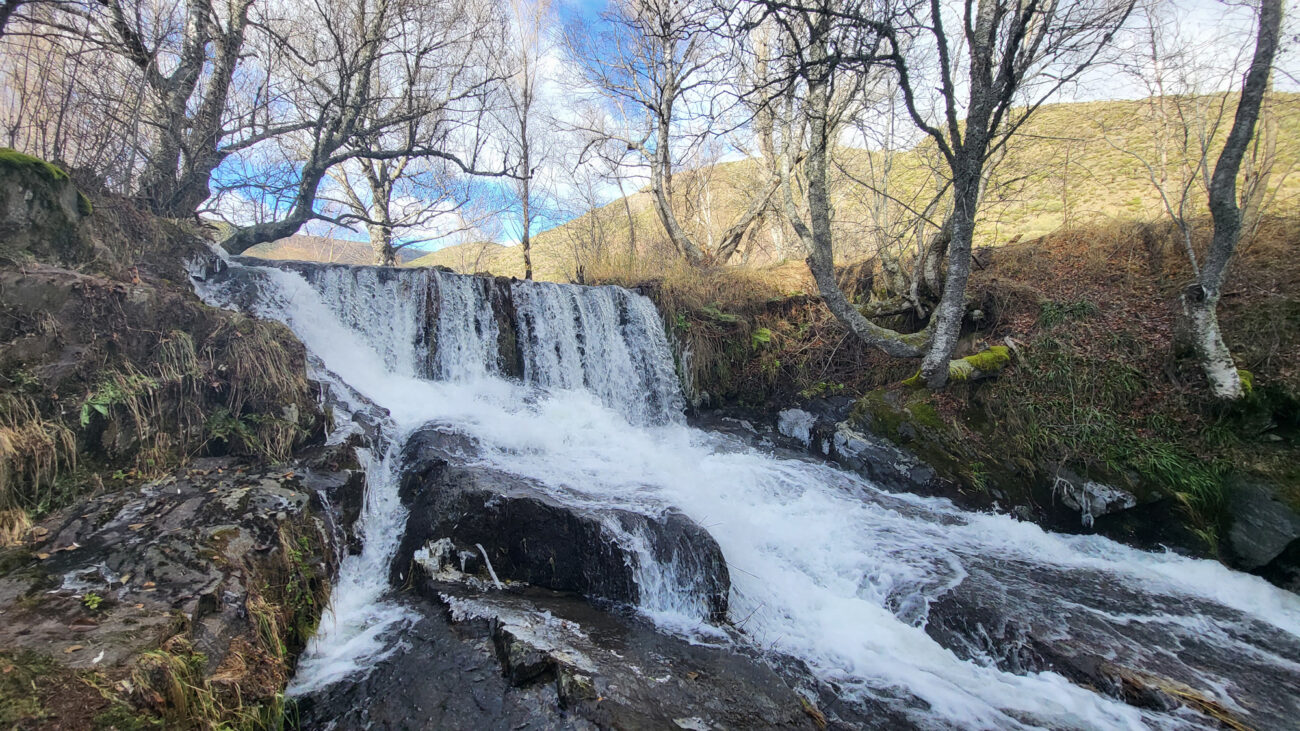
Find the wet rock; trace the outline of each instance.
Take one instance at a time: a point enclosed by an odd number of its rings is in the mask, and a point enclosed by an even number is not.
[[[356,459],[355,449],[361,439],[355,438],[335,447],[314,447],[304,451],[297,457],[301,467],[298,471],[299,477],[312,496],[313,504],[333,537],[331,544],[339,553],[356,554],[360,552],[362,544],[358,523],[364,504],[366,481],[365,472]]]
[[[478,729],[489,728],[558,729],[817,728],[807,709],[816,705],[795,692],[780,674],[759,657],[719,635],[706,646],[664,634],[640,617],[600,609],[577,596],[534,588],[478,589],[462,582],[428,583],[430,603],[408,603],[419,619],[402,633],[402,644],[362,681],[299,700],[303,728],[337,727]]]
[[[376,660],[367,674],[293,700],[299,727],[306,729],[373,729],[377,731],[405,729],[518,729],[522,731],[540,731],[556,729],[595,729],[595,725],[563,714],[554,685],[512,686],[505,676],[491,644],[486,621],[458,625],[451,622],[444,608],[409,600],[405,602],[416,619],[401,630],[401,641],[392,652]]]
[[[961,658],[1017,674],[1055,671],[1074,683],[1140,708],[1176,713],[1212,726],[1219,719],[1258,728],[1283,728],[1291,725],[1300,680],[1278,671],[1277,658],[1300,658],[1300,640],[1282,629],[1193,596],[1157,598],[1116,580],[1108,572],[1081,568],[1062,575],[1049,566],[1022,559],[965,561],[963,581],[929,602],[923,627],[929,636]],[[1061,596],[1061,602],[1048,613],[1025,612],[1031,594],[1047,588]],[[1232,626],[1233,641],[1252,651],[1226,655],[1213,626]],[[1199,617],[1192,626],[1169,620],[1176,613]],[[1112,623],[1112,616],[1123,616],[1128,621]],[[1176,654],[1158,648],[1178,647]]]
[[[939,479],[936,470],[905,449],[863,427],[850,418],[853,402],[849,398],[811,399],[800,407],[781,410],[777,416],[777,430],[781,435],[794,439],[815,456],[830,458],[844,468],[857,472],[887,490],[932,495],[949,495],[955,487]]]
[[[1129,491],[1084,478],[1061,467],[1056,473],[1052,487],[1053,495],[1058,497],[1065,506],[1079,513],[1081,525],[1085,528],[1092,528],[1097,517],[1116,513],[1136,507],[1138,503],[1136,496]]]
[[[817,416],[802,409],[792,408],[783,410],[778,413],[777,428],[782,435],[795,439],[806,447],[811,447],[813,431],[817,424]]]
[[[1259,569],[1258,573],[1266,579],[1278,586],[1293,592],[1300,594],[1300,539],[1289,544],[1287,548],[1266,565]]]
[[[203,657],[204,676],[250,703],[273,699],[287,679],[293,657],[306,640],[304,629],[314,623],[333,566],[328,534],[310,507],[311,493],[319,478],[299,464],[270,469],[223,458],[197,460],[191,468],[135,489],[97,496],[73,505],[33,528],[29,545],[7,551],[0,583],[0,647],[48,654],[69,667],[127,673],[155,650]],[[304,620],[304,627],[279,626],[283,646],[266,646],[258,617],[280,624],[287,617]],[[281,590],[290,580],[298,586],[296,597]]]
[[[496,277],[490,283],[489,295],[492,310],[497,321],[498,337],[498,370],[503,377],[523,379],[524,375],[523,353],[517,341],[517,314],[511,289],[512,278]]]
[[[419,432],[407,443],[401,496],[410,513],[406,531],[392,568],[394,584],[402,584],[409,575],[416,551],[444,539],[451,544],[445,555],[455,555],[463,570],[500,578],[635,605],[642,599],[637,574],[643,560],[666,565],[683,593],[696,599],[702,616],[717,618],[725,616],[730,583],[724,558],[713,537],[679,512],[668,510],[654,516],[607,508],[580,508],[560,502],[531,481],[487,468],[457,466],[446,459],[453,452],[474,448],[456,434],[434,428]]]
[[[1295,544],[1300,543],[1300,515],[1284,502],[1271,486],[1248,479],[1238,479],[1230,485],[1228,492],[1228,505],[1232,522],[1228,534],[1229,544],[1239,566],[1251,570],[1267,566]],[[1274,566],[1274,570],[1282,570],[1282,566]]]
[[[855,429],[846,422],[840,422],[836,426],[832,442],[831,455],[838,463],[861,474],[887,489],[898,491],[912,491],[927,494],[933,492],[937,477],[935,470],[907,452],[878,437]]]

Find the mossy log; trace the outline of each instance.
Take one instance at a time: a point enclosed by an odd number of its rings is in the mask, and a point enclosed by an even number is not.
[[[993,346],[983,351],[949,362],[948,383],[954,383],[979,380],[992,377],[1011,364],[1010,349],[1006,346]],[[925,383],[919,370],[916,374],[903,381],[903,385],[911,387],[922,387]]]

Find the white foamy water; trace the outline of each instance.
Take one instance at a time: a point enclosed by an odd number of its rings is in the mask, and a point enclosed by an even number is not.
[[[1114,662],[1176,679],[1269,726],[1300,711],[1300,598],[1215,563],[1137,551],[1101,538],[1055,535],[1006,517],[963,513],[945,501],[884,493],[863,479],[818,462],[775,458],[733,438],[691,428],[680,422],[680,401],[663,332],[648,301],[624,290],[518,283],[511,287],[520,322],[519,344],[527,386],[492,376],[497,331],[485,322],[486,280],[425,273],[402,276],[436,284],[438,343],[453,343],[466,369],[416,367],[439,357],[403,348],[396,335],[419,339],[426,323],[397,321],[428,315],[393,292],[358,296],[342,273],[308,283],[295,273],[251,266],[241,273],[263,280],[253,310],[288,323],[320,364],[319,378],[350,386],[362,399],[388,410],[390,446],[426,422],[443,424],[477,439],[484,464],[537,480],[562,501],[654,513],[673,506],[713,534],[727,559],[733,584],[730,617],[758,647],[801,659],[845,696],[888,704],[921,725],[975,727],[1130,728],[1203,726],[1203,717],[1143,711],[1034,668],[1011,673],[997,627],[979,627],[955,653],[924,630],[947,599],[1009,618],[1022,630],[1079,644]],[[406,519],[397,497],[395,460],[381,456],[369,467],[363,554],[345,560],[329,614],[301,664],[294,689],[306,693],[357,672],[390,645],[381,636],[402,626],[402,610],[384,602],[388,565]],[[644,610],[667,627],[702,625],[698,601],[680,595],[680,584],[647,561],[640,569]],[[200,287],[210,301],[225,302],[226,288]],[[458,379],[435,381],[419,377],[423,372]]]

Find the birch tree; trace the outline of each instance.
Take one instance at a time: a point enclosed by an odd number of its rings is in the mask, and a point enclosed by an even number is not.
[[[1243,81],[1234,121],[1214,168],[1209,187],[1209,207],[1214,223],[1213,237],[1195,282],[1186,289],[1182,296],[1183,307],[1191,325],[1194,346],[1214,396],[1226,400],[1238,400],[1245,394],[1241,376],[1223,339],[1217,317],[1217,304],[1241,235],[1242,213],[1237,196],[1237,179],[1245,155],[1253,137],[1279,42],[1282,14],[1281,0],[1261,0],[1253,58]]]
[[[649,170],[650,190],[656,215],[678,254],[694,265],[724,263],[733,256],[745,234],[765,210],[776,187],[776,177],[761,185],[741,214],[725,230],[712,248],[696,240],[684,227],[675,209],[675,170],[683,147],[688,148],[710,135],[709,127],[722,127],[735,94],[725,88],[724,80],[733,75],[731,58],[710,25],[716,21],[713,6],[698,0],[618,0],[603,18],[612,31],[592,37],[585,28],[569,33],[569,45],[589,82],[607,96],[610,110],[618,112],[618,123],[586,129],[588,133],[621,143],[640,157]]]
[[[968,361],[952,361],[966,309],[965,294],[970,271],[972,242],[981,193],[987,181],[988,163],[1042,104],[1092,65],[1132,11],[1132,0],[972,0],[954,8],[938,0],[874,2],[754,0],[759,19],[774,18],[785,29],[788,82],[799,113],[790,125],[783,171],[787,215],[807,247],[809,267],[830,310],[865,342],[895,356],[922,357],[921,376],[930,388],[940,388],[951,378],[975,378]],[[871,322],[848,301],[835,280],[829,193],[826,185],[828,152],[837,141],[832,94],[884,68],[894,73],[907,115],[920,132],[935,144],[948,172],[949,212],[937,235],[946,260],[940,299],[924,331],[902,334]],[[800,143],[807,157],[803,167],[807,221],[797,219],[790,153]],[[939,92],[931,99],[923,91],[932,82]]]
[[[550,48],[546,35],[550,13],[550,0],[509,0],[507,19],[511,26],[507,51],[500,57],[507,66],[504,70],[503,96],[505,101],[502,120],[508,147],[507,158],[513,170],[511,183],[518,208],[518,226],[525,270],[525,279],[533,279],[532,244],[532,228],[538,214],[537,199],[537,172],[546,163],[547,151],[551,145],[541,140],[541,101],[539,97],[539,85],[545,81],[541,67]]]

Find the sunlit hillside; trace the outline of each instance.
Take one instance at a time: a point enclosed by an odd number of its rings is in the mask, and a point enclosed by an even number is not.
[[[351,264],[373,264],[373,254],[368,243],[327,237],[298,234],[275,242],[256,245],[243,252],[247,256],[269,259],[280,259]],[[398,255],[399,260],[410,260],[425,252],[399,250]]]
[[[1176,199],[1179,178],[1201,155],[1186,155],[1173,128],[1159,124],[1160,100],[1142,100],[1059,104],[1043,107],[1013,140],[990,180],[976,237],[980,246],[1042,235],[1060,228],[1108,221],[1159,217],[1166,211],[1151,177],[1166,179],[1165,189]],[[852,149],[841,150],[834,175],[837,252],[843,261],[868,255],[882,235],[907,235],[910,218],[900,202],[920,211],[936,190],[933,148],[924,144],[914,150],[889,156]],[[665,256],[667,244],[646,192],[639,192],[535,237],[533,255],[536,278],[567,281],[576,278],[578,265],[613,251],[617,258]],[[679,175],[678,186],[681,219],[702,241],[722,233],[763,179],[757,161],[745,160]],[[1275,94],[1270,112],[1277,125],[1276,160],[1268,184],[1267,209],[1285,211],[1300,198],[1300,94]],[[444,265],[459,271],[523,276],[522,249],[484,242],[452,246],[416,259],[410,265]],[[773,215],[762,220],[746,249],[750,263],[770,263],[800,256],[791,232]],[[1230,124],[1235,98],[1164,99],[1165,119],[1194,114],[1221,118],[1224,129]],[[882,209],[870,188],[850,181],[887,181],[883,191],[896,201]],[[1204,189],[1192,188],[1187,216],[1205,213]],[[631,227],[635,228],[636,252],[629,252]],[[1218,148],[1211,146],[1210,166]]]

